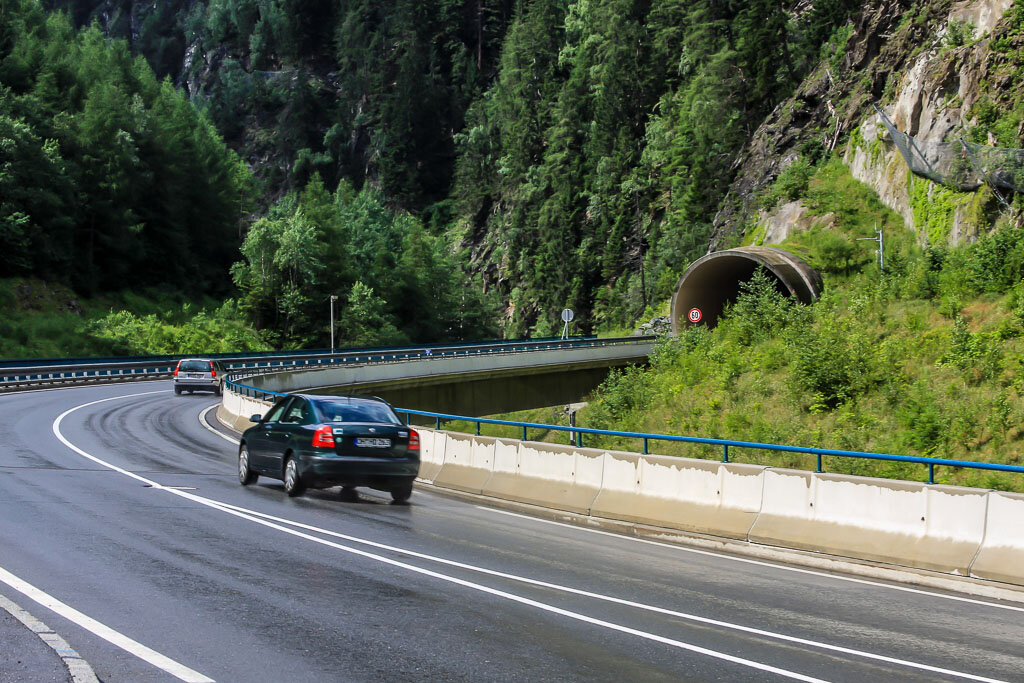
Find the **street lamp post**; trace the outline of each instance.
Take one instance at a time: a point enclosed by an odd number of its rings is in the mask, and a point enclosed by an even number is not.
[[[331,347],[331,354],[333,355],[335,351],[335,337],[334,314],[334,303],[338,297],[335,295],[330,295],[329,299],[330,315],[330,325]]]

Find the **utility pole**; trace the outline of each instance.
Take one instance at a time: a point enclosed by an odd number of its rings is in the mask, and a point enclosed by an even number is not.
[[[335,336],[334,313],[334,302],[339,298],[335,295],[329,295],[330,321],[331,352],[332,356],[335,351]]]

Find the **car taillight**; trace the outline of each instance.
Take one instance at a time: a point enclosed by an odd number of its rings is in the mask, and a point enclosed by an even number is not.
[[[180,361],[179,361],[174,370],[173,375],[175,377],[179,376],[178,375],[179,370],[180,366]]]
[[[410,430],[408,446],[408,450],[413,451],[420,451],[420,445],[419,434],[414,430]]]
[[[216,377],[216,372],[214,364],[210,361],[210,367],[211,377]]]
[[[313,447],[334,447],[335,443],[333,428],[329,425],[322,425],[314,432],[312,444]]]

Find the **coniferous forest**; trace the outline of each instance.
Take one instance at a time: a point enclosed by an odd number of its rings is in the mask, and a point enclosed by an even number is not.
[[[65,284],[81,295],[151,284],[237,301],[238,308],[274,347],[325,343],[322,309],[329,295],[338,295],[345,342],[355,344],[557,333],[561,307],[575,309],[582,332],[629,327],[667,297],[686,264],[706,251],[713,217],[724,197],[738,152],[760,121],[795,88],[833,42],[838,45],[860,2],[827,0],[797,14],[793,3],[664,0],[660,2],[536,0],[222,0],[142,4],[123,0],[4,0],[0,44],[0,125],[4,126],[3,276],[29,276]]]

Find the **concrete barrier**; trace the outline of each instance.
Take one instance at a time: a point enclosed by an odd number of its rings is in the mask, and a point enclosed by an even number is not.
[[[226,389],[222,396],[222,400],[217,412],[218,419],[224,424],[237,431],[242,432],[253,424],[248,418],[254,414],[265,414],[273,404],[268,401],[264,401],[242,395]]]
[[[416,427],[416,431],[420,435],[421,453],[421,464],[418,478],[432,483],[443,465],[445,441],[445,433],[430,429]]]
[[[588,515],[592,503],[603,485],[603,452],[599,450],[545,443],[525,442],[503,441],[500,450],[501,454],[500,465],[496,462],[492,475],[483,488],[484,495]]]
[[[618,452],[605,454],[604,485],[593,504],[591,514],[595,516],[667,527],[686,531],[740,539],[746,538],[760,510],[763,466],[732,464],[664,456],[631,454]]]
[[[650,455],[452,433],[418,427],[421,437],[421,478],[442,487],[597,517],[744,540],[756,543],[938,571],[1024,586],[1024,495],[974,489]],[[226,391],[217,415],[239,430],[249,426],[248,415],[265,412],[270,404]]]
[[[769,469],[764,472],[764,490],[761,510],[749,534],[749,541],[966,575],[981,544],[985,526],[987,491],[974,489],[799,471]]]
[[[444,460],[434,479],[434,484],[446,488],[478,494],[482,493],[484,485],[492,474],[494,446],[495,438],[454,433],[445,433]]]
[[[993,491],[988,493],[988,503],[985,535],[980,549],[971,567],[971,575],[980,578],[1024,585],[1024,494],[1008,493]]]

